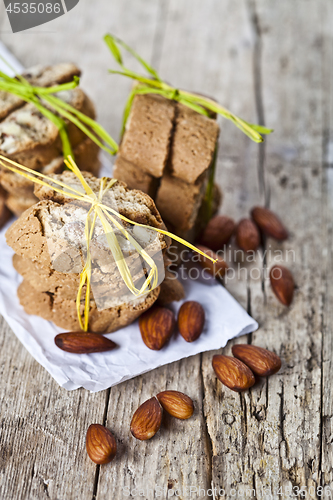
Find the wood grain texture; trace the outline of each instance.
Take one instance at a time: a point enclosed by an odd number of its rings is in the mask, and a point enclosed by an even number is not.
[[[264,0],[205,0],[121,0],[92,2],[81,0],[75,10],[51,24],[55,33],[48,33],[46,25],[35,30],[41,33],[11,35],[3,6],[0,2],[0,37],[25,65],[71,59],[84,69],[83,86],[96,102],[100,121],[116,138],[120,127],[122,107],[131,83],[105,73],[112,61],[100,38],[109,30],[122,37],[157,67],[163,77],[177,86],[212,95],[224,105],[250,122],[262,122],[276,130],[263,145],[255,145],[229,122],[222,119],[217,181],[223,189],[224,200],[221,212],[237,219],[248,216],[252,205],[265,204],[278,213],[290,231],[290,239],[282,244],[267,239],[253,262],[244,262],[233,243],[229,249],[231,271],[225,286],[261,325],[257,332],[229,343],[223,353],[230,354],[233,342],[247,342],[271,349],[282,357],[282,371],[267,380],[263,379],[247,393],[240,395],[222,387],[213,375],[211,364],[212,352],[163,367],[99,394],[77,391],[70,393],[58,388],[45,371],[24,350],[4,323],[0,323],[1,421],[0,498],[124,499],[128,490],[136,489],[136,497],[157,498],[156,487],[164,491],[160,498],[168,498],[178,487],[181,499],[210,497],[199,492],[183,493],[182,488],[224,488],[225,496],[214,493],[215,498],[231,498],[244,490],[247,498],[293,498],[288,490],[305,487],[309,498],[320,498],[316,487],[333,486],[332,324],[333,166],[333,8],[331,2],[320,0],[268,2]],[[131,415],[143,401],[164,389],[177,389],[190,395],[196,404],[193,418],[183,422],[165,416],[162,429],[150,442],[138,442],[129,433]],[[96,467],[85,455],[84,440],[87,427],[92,422],[104,423],[113,431],[118,441],[118,458],[108,466]],[[292,270],[297,285],[294,301],[289,310],[279,304],[270,288],[267,270],[280,259]],[[285,497],[276,495],[281,487]]]

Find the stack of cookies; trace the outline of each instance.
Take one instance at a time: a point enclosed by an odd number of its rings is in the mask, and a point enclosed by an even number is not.
[[[75,201],[44,186],[36,186],[35,194],[40,201],[24,213],[6,232],[7,243],[15,250],[14,267],[24,278],[18,290],[19,299],[26,312],[40,316],[67,330],[80,330],[76,302],[79,285],[79,274],[82,270],[86,259],[85,220],[88,208],[86,203]],[[93,265],[91,282],[93,287],[90,299],[89,330],[93,332],[112,332],[131,323],[157,300],[160,292],[160,286],[137,298],[128,290],[120,274],[99,219],[97,219],[93,238],[90,244],[90,249]],[[165,227],[153,201],[148,195],[136,190],[129,190],[123,182],[117,181],[103,198],[103,202],[114,208],[122,215],[135,222],[162,229]],[[124,222],[126,229],[155,260],[162,278],[164,274],[164,254],[170,243],[169,239],[160,233]],[[119,231],[115,230],[116,237],[128,264],[136,287],[140,288],[147,275],[147,270],[142,259],[129,242]],[[52,178],[57,179],[83,192],[80,182],[72,172],[67,171],[61,174],[53,174]],[[100,181],[89,173],[83,173],[85,179],[95,193],[99,193]],[[81,303],[81,314],[84,310],[84,292]]]
[[[47,174],[62,172],[64,167],[62,152],[62,144],[57,127],[36,109],[34,105],[25,102],[11,94],[0,92],[0,154],[34,170]],[[2,188],[0,195],[0,206],[4,205],[18,216],[38,201],[34,194],[33,183],[23,177],[4,169],[0,169],[0,184]],[[71,122],[67,122],[67,128],[74,155],[79,168],[97,174],[99,170],[98,151],[97,145]],[[53,66],[33,68],[23,75],[32,85],[46,87],[71,81],[75,75],[81,75],[79,70],[74,64],[64,63]],[[57,96],[81,112],[92,118],[95,118],[95,110],[93,104],[84,92],[79,87],[72,90],[60,92]]]
[[[114,169],[114,177],[124,181],[132,188],[141,189],[155,199],[156,205],[165,223],[178,235],[188,238],[195,227],[200,225],[198,219],[205,195],[210,171],[217,145],[219,127],[214,117],[209,118],[196,112],[184,105],[153,94],[137,95],[134,99]]]

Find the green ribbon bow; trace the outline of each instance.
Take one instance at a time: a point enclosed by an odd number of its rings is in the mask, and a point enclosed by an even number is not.
[[[55,95],[59,92],[76,88],[79,84],[79,78],[75,75],[72,82],[62,84],[49,87],[40,87],[32,86],[21,74],[14,77],[10,77],[5,73],[0,71],[0,90],[10,93],[17,96],[24,101],[32,104],[47,118],[57,126],[62,143],[64,156],[73,155],[66,127],[65,119],[69,120],[81,130],[93,141],[100,147],[112,155],[116,154],[118,150],[118,145],[102,126]],[[0,56],[7,66],[13,71],[13,70],[6,60]],[[105,146],[102,141],[104,141],[109,147]]]
[[[177,101],[185,105],[199,113],[208,116],[214,113],[218,114],[231,121],[248,136],[255,142],[260,143],[264,140],[261,134],[270,134],[273,130],[260,125],[251,124],[235,115],[211,99],[189,92],[175,88],[169,85],[162,80],[156,70],[145,61],[130,47],[120,39],[110,34],[106,34],[104,39],[112,54],[115,60],[121,67],[122,71],[113,70],[109,70],[110,73],[123,75],[139,82],[132,90],[125,107],[122,130],[123,134],[134,97],[138,94],[147,94],[151,93],[160,95],[168,99]],[[150,76],[145,77],[132,71],[124,66],[120,46],[128,52],[137,60]]]

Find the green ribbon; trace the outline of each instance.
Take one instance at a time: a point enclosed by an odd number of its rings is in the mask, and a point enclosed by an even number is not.
[[[115,70],[108,70],[114,74],[120,74],[138,82],[131,92],[125,107],[122,129],[123,134],[134,97],[138,94],[147,94],[151,93],[161,95],[167,99],[174,100],[183,104],[201,114],[208,116],[212,113],[216,113],[231,121],[241,130],[255,142],[259,143],[264,141],[262,135],[270,134],[273,130],[260,125],[252,124],[235,115],[228,110],[211,99],[189,92],[175,88],[169,85],[162,80],[156,70],[145,61],[130,47],[120,39],[108,33],[104,38],[115,60],[121,66],[121,71]],[[120,49],[121,47],[131,54],[138,61],[148,74],[148,77],[143,76],[125,67]]]
[[[176,101],[205,116],[210,116],[213,112],[233,122],[238,128],[255,142],[260,143],[264,141],[262,135],[270,134],[273,130],[260,125],[252,124],[235,115],[228,110],[211,99],[189,92],[172,87],[163,81],[156,70],[145,61],[130,47],[125,42],[110,34],[106,34],[104,39],[112,54],[115,60],[121,66],[121,71],[117,70],[109,70],[110,73],[123,75],[136,81],[137,83],[130,93],[124,109],[121,136],[123,135],[135,95],[152,94],[160,95],[168,99]],[[212,215],[213,193],[217,152],[215,150],[213,161],[211,167],[208,184],[205,196],[205,221],[208,222]],[[121,47],[128,52],[138,61],[148,74],[148,78],[139,74],[125,67],[121,51]]]
[[[5,73],[0,71],[0,90],[15,95],[25,102],[33,104],[42,114],[57,126],[62,143],[64,158],[69,155],[73,156],[70,141],[68,135],[65,119],[73,123],[101,148],[112,155],[116,154],[118,150],[118,145],[105,129],[94,120],[88,117],[55,95],[60,92],[73,89],[78,86],[80,81],[78,77],[74,76],[73,81],[49,87],[42,87],[32,86],[21,74],[15,77],[11,77]],[[0,56],[9,68],[13,70],[6,60]]]

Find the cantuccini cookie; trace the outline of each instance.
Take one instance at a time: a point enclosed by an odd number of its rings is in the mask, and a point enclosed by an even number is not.
[[[219,133],[219,127],[216,120],[210,118],[196,112],[184,105],[178,103],[176,109],[175,126],[172,138],[172,143],[169,164],[171,175],[190,184],[194,184],[197,180],[211,165],[216,147]]]
[[[126,126],[126,130],[120,146],[120,155],[143,171],[157,178],[162,176],[167,162],[175,112],[175,103],[160,96],[149,94],[147,95],[136,95],[133,102],[129,119]]]
[[[56,293],[42,292],[38,292],[31,286],[29,282],[24,280],[18,288],[18,296],[21,304],[27,313],[39,316],[56,324],[56,325],[69,331],[79,331],[80,327],[77,315],[77,311],[75,297],[71,300],[60,297]],[[89,325],[89,331],[99,333],[110,333],[128,325],[137,319],[143,312],[151,307],[158,297],[160,289],[158,287],[145,296],[125,303],[118,302],[112,307],[102,310],[98,310],[95,301],[90,300]],[[81,309],[83,315],[84,305],[82,302]]]
[[[38,201],[33,192],[34,190],[34,183],[20,175],[3,168],[0,172],[0,182],[3,188],[10,194],[15,196],[15,198],[25,199],[29,198],[34,201],[29,205],[25,205],[25,210],[31,206]],[[90,138],[86,137],[83,141],[76,146],[73,151],[76,163],[80,170],[90,172],[94,175],[98,175],[100,164],[98,157],[99,148]],[[41,173],[48,175],[62,172],[65,166],[63,156],[61,155],[56,157],[41,169]],[[16,215],[20,215],[24,210],[15,211]],[[23,199],[19,204],[23,205]]]
[[[206,190],[208,179],[208,170],[200,176],[194,184],[190,184],[169,174],[165,174],[162,179],[156,198],[156,205],[163,218],[166,222],[171,222],[173,226],[182,231],[186,231],[191,229],[195,222]]]
[[[55,192],[52,188],[36,185],[35,193],[42,200],[26,211],[8,230],[6,236],[8,244],[15,250],[14,267],[25,278],[19,290],[19,295],[22,305],[28,313],[40,315],[67,329],[79,328],[76,310],[76,299],[79,282],[79,275],[85,263],[86,253],[85,221],[89,205],[80,201],[75,201],[63,194]],[[93,237],[90,243],[90,252],[92,263],[90,309],[90,330],[99,332],[112,331],[133,321],[157,299],[160,287],[138,298],[131,294],[119,272],[117,264],[108,245],[103,227],[97,218]],[[128,189],[124,183],[117,181],[105,195],[104,202],[129,219],[156,228],[165,229],[164,224],[151,198],[142,192]],[[164,264],[163,255],[170,242],[169,238],[158,232],[124,222],[125,228],[155,261],[160,272],[161,281],[164,276]],[[114,233],[128,265],[136,287],[140,288],[146,279],[148,267],[135,249],[118,228],[114,228]],[[72,172],[67,171],[61,174],[53,174],[52,178],[60,180],[83,194],[82,184]],[[83,173],[84,178],[94,192],[99,193],[100,180],[88,173]],[[43,306],[42,311],[39,305],[34,303],[39,300]]]
[[[216,115],[205,116],[182,104],[153,94],[135,96],[130,112],[125,132],[114,169],[115,177],[128,183],[131,188],[138,188],[150,194],[156,201],[157,206],[164,220],[173,225],[177,233],[192,230],[195,225],[199,209],[204,197],[210,170],[214,161],[219,133],[219,127],[216,121]]]
[[[8,115],[0,124],[0,154],[20,163],[31,169],[39,171],[55,158],[62,154],[62,145],[57,126],[49,120],[31,104],[27,104]],[[57,96],[62,99],[87,116],[94,118],[95,114],[93,104],[80,88],[61,92]],[[71,122],[67,124],[69,138],[73,147],[76,146],[87,136]]]
[[[138,189],[142,191],[150,196],[154,199],[155,198],[158,186],[158,179],[150,174],[142,170],[134,164],[125,159],[119,154],[114,165],[113,174],[114,177],[119,180],[125,182],[130,189]]]
[[[52,85],[64,83],[72,81],[74,76],[80,76],[80,71],[73,63],[60,63],[52,66],[43,66],[39,65],[26,70],[22,75],[31,85],[43,87],[48,87]],[[14,95],[0,90],[0,121],[7,117],[14,110],[25,105],[25,101]]]

